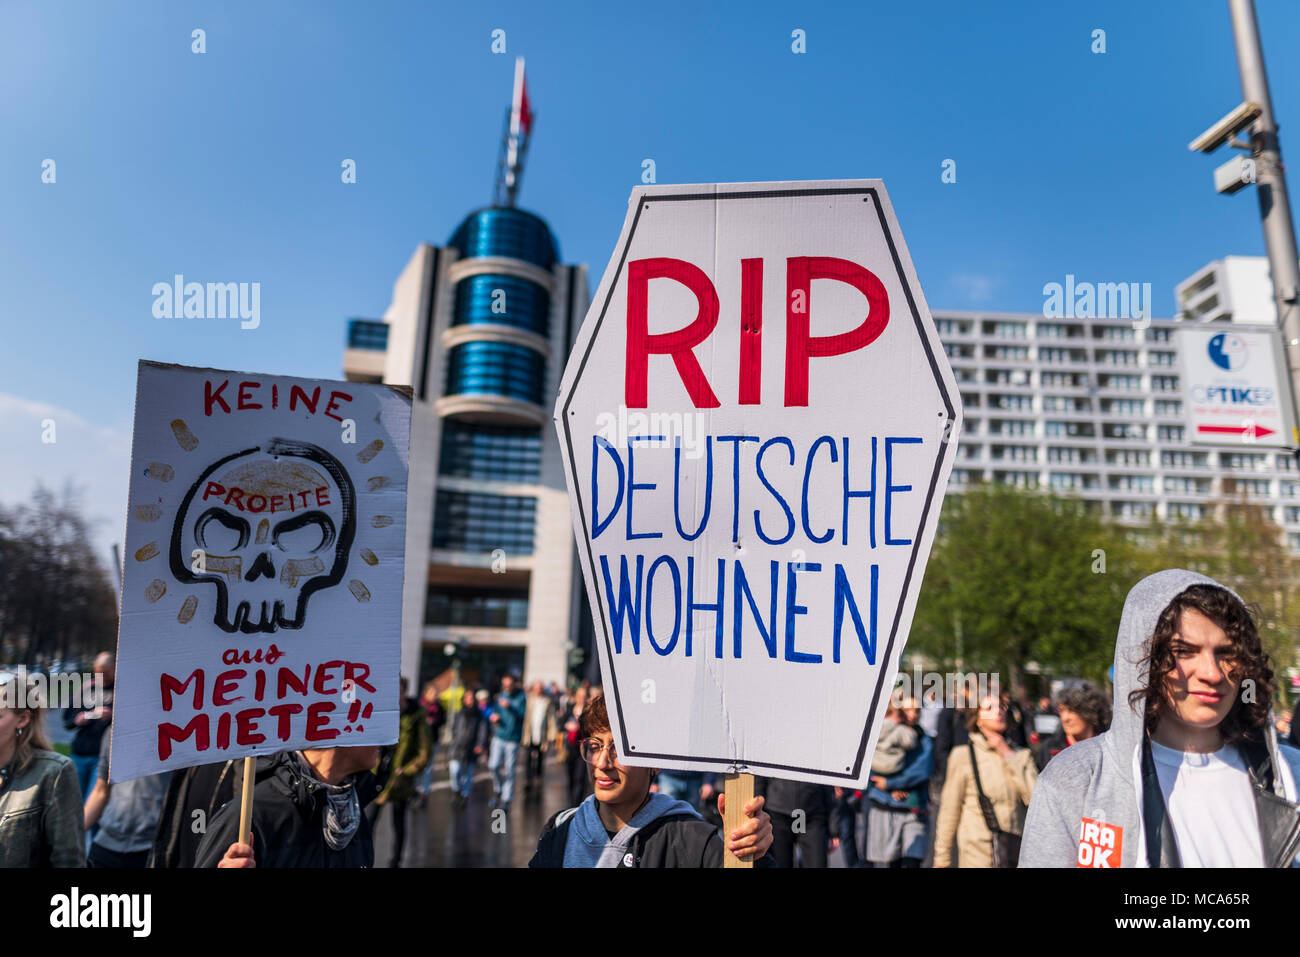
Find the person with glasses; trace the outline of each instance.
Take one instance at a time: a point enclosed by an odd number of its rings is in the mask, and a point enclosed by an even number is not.
[[[76,769],[71,759],[55,752],[45,734],[36,684],[24,675],[0,671],[0,867],[85,867],[85,841],[81,792]]]
[[[581,712],[580,754],[588,768],[594,791],[580,805],[552,816],[543,828],[530,868],[722,867],[724,855],[723,836],[688,803],[650,790],[655,770],[621,765],[603,696],[594,697]],[[751,859],[770,867],[773,835],[770,817],[763,810],[764,798],[756,797],[743,808],[750,820],[726,836],[726,849],[742,859]],[[719,811],[725,809],[725,797],[719,796]]]

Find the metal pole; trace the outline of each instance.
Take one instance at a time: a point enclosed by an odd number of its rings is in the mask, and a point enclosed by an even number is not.
[[[1244,101],[1258,103],[1263,110],[1255,123],[1251,139],[1256,165],[1256,183],[1261,219],[1274,289],[1278,325],[1283,333],[1288,368],[1291,376],[1293,403],[1300,394],[1300,265],[1275,120],[1272,108],[1253,0],[1228,0]],[[1300,436],[1292,434],[1292,441],[1300,446]]]

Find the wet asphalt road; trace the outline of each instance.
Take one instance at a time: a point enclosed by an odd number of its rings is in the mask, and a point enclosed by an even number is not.
[[[514,798],[509,814],[491,809],[492,780],[484,761],[476,768],[472,796],[463,810],[452,805],[447,758],[440,747],[435,759],[434,786],[423,808],[414,800],[407,807],[406,837],[401,867],[526,867],[534,852],[543,825],[552,814],[568,807],[565,768],[552,754],[545,760],[542,787],[534,794],[525,793],[523,766],[517,770]],[[393,843],[392,810],[384,809],[375,830],[375,866],[389,867]]]

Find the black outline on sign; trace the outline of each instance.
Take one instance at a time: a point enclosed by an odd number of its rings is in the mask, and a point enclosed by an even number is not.
[[[583,548],[595,587],[600,627],[604,638],[606,659],[614,661],[603,598],[596,572],[590,534],[582,504],[581,484],[578,479],[569,420],[570,406],[622,273],[638,222],[647,204],[653,202],[749,199],[838,195],[858,195],[871,198],[918,333],[950,422],[955,418],[955,410],[921,319],[911,287],[903,270],[897,248],[875,188],[823,188],[803,190],[772,190],[642,196],[604,302],[561,411],[569,464],[571,486],[579,505],[578,512],[584,534]],[[791,771],[847,780],[857,780],[866,757],[866,750],[877,707],[880,701],[886,672],[882,667],[873,695],[853,767],[844,772],[723,757],[707,757],[639,752],[629,746],[616,673],[609,674],[622,740],[622,753],[650,759],[658,758],[687,763],[729,764],[751,770]],[[909,559],[901,594],[906,596],[914,573],[922,536],[935,496],[944,455],[942,442],[931,475],[916,539]],[[896,609],[882,661],[891,661],[904,602],[900,602]]]

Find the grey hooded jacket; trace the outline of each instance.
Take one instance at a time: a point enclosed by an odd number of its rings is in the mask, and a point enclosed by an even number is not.
[[[1070,867],[1092,857],[1091,866],[1180,867],[1177,849],[1153,766],[1144,756],[1145,733],[1141,705],[1129,705],[1129,694],[1147,682],[1141,663],[1161,612],[1180,593],[1194,584],[1222,585],[1205,576],[1185,570],[1166,570],[1143,579],[1128,593],[1115,647],[1113,721],[1108,732],[1075,744],[1051,759],[1039,777],[1027,814],[1019,861],[1020,867]],[[1265,730],[1265,740],[1241,749],[1250,770],[1266,866],[1290,866],[1300,845],[1300,819],[1296,807],[1296,781],[1300,780],[1300,751],[1279,742],[1271,720]],[[1086,820],[1098,824],[1107,846],[1081,849]]]

